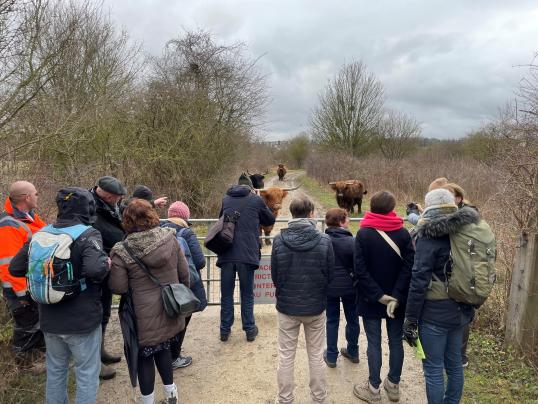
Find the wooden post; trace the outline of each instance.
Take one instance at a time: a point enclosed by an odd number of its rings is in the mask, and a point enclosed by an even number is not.
[[[522,234],[520,237],[518,250],[516,254],[515,266],[513,271],[507,316],[505,337],[508,344],[513,346],[527,356],[532,357],[538,354],[538,234]]]

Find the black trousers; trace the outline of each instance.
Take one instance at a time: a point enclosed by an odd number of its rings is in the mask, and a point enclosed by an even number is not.
[[[6,300],[7,306],[13,320],[14,324],[12,342],[13,349],[15,353],[21,353],[30,351],[33,349],[44,349],[45,345],[44,341],[44,337],[39,327],[39,316],[38,305],[30,297],[19,297],[9,288],[3,288],[3,295]]]
[[[185,327],[178,335],[178,340],[176,341],[172,341],[171,344],[170,349],[171,353],[172,361],[174,361],[180,356],[181,352],[182,346],[188,325],[191,319],[192,315],[185,318]]]
[[[172,361],[169,349],[166,350],[162,350],[148,357],[138,356],[138,380],[140,387],[141,395],[149,395],[154,391],[155,375],[155,368],[156,366],[164,386],[173,384],[173,374]]]

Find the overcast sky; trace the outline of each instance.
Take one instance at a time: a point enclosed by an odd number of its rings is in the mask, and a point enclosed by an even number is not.
[[[443,138],[461,137],[495,116],[499,108],[514,96],[514,90],[527,69],[518,66],[530,63],[538,49],[538,0],[405,0],[342,0],[324,1],[302,0],[241,1],[237,0],[104,0],[112,19],[129,32],[131,38],[141,43],[148,54],[159,54],[168,39],[180,36],[187,29],[204,29],[212,33],[220,44],[229,44],[239,41],[246,42],[252,57],[262,56],[258,66],[268,77],[270,103],[267,113],[264,134],[267,140],[286,139],[308,128],[309,113],[317,103],[318,94],[344,63],[360,59],[380,79],[385,89],[387,106],[412,114],[421,124],[424,136]]]

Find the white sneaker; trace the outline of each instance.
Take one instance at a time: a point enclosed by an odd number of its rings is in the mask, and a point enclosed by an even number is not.
[[[192,357],[188,356],[185,357],[179,356],[177,359],[172,362],[172,365],[173,369],[183,368],[188,366],[192,364]]]

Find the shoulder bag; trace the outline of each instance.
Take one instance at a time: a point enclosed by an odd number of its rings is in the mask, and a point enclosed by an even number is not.
[[[180,283],[176,283],[164,285],[153,275],[151,273],[145,264],[137,257],[135,255],[127,244],[128,243],[123,243],[124,248],[135,262],[148,276],[155,284],[161,288],[162,300],[165,312],[168,317],[176,317],[180,316],[185,317],[189,316],[198,309],[200,301],[186,285]]]

